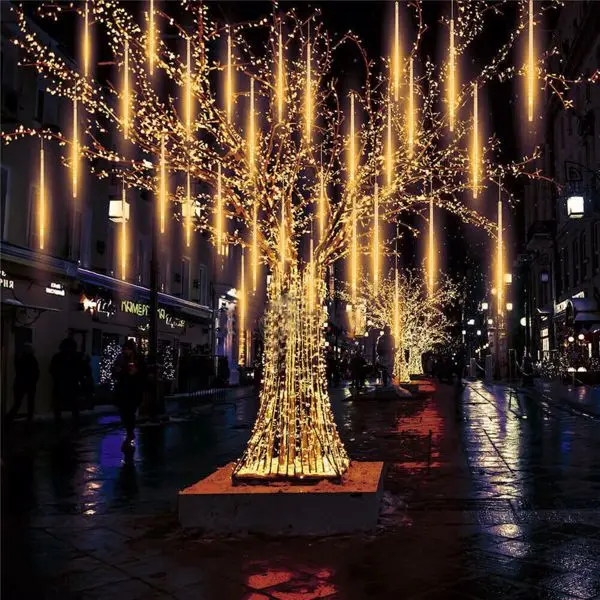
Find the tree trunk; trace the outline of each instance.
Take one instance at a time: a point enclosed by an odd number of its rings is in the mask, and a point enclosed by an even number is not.
[[[326,320],[326,313],[323,308],[324,284],[319,280],[317,285],[311,282],[311,275],[300,274],[295,270],[282,281],[279,276],[273,278],[269,291],[269,299],[265,314],[264,372],[260,390],[260,402],[258,416],[246,449],[234,470],[233,480],[286,480],[339,478],[349,466],[349,459],[340,439],[331,410],[327,387],[324,354],[323,324]]]
[[[413,375],[422,374],[423,370],[422,361],[422,352],[418,347],[414,347],[410,349],[408,365],[408,371],[409,375]]]
[[[398,346],[396,350],[394,358],[394,373],[399,383],[409,381],[409,372],[408,367],[405,356],[405,350],[403,346]]]

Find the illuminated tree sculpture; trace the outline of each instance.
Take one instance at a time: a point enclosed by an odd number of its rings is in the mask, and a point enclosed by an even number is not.
[[[178,22],[166,13],[171,3],[147,0],[140,26],[124,1],[96,0],[92,2],[52,3],[39,10],[57,20],[66,10],[76,11],[83,28],[81,70],[61,58],[38,37],[19,8],[16,12],[21,35],[15,40],[23,52],[23,63],[35,67],[52,93],[72,100],[75,127],[70,135],[20,128],[2,135],[7,142],[29,134],[66,144],[65,164],[72,169],[75,192],[79,159],[89,159],[90,170],[99,177],[118,176],[126,187],[153,191],[162,232],[172,204],[180,207],[188,244],[193,229],[208,230],[220,254],[230,244],[242,244],[248,273],[243,273],[242,306],[265,266],[271,275],[265,319],[265,360],[259,414],[246,451],[234,470],[236,479],[339,478],[350,463],[335,426],[328,399],[323,355],[324,275],[331,263],[348,256],[353,297],[356,301],[361,258],[370,238],[375,202],[379,220],[399,221],[404,213],[425,211],[432,202],[493,233],[495,226],[461,200],[467,189],[482,193],[488,183],[527,172],[532,157],[505,166],[497,162],[499,139],[473,136],[472,98],[491,78],[515,75],[506,58],[526,28],[528,2],[522,2],[518,25],[505,44],[472,82],[458,82],[453,64],[483,31],[485,19],[502,18],[482,0],[454,2],[452,67],[421,58],[419,48],[426,28],[418,1],[400,8],[417,23],[410,49],[403,55],[397,26],[390,61],[372,62],[355,34],[329,35],[317,11],[304,19],[293,10],[283,14],[275,3],[272,16],[256,22],[226,26],[210,17],[209,4],[182,0]],[[101,86],[92,69],[90,39],[102,28],[117,68]],[[336,77],[335,61],[340,45],[356,48],[356,88],[344,89]],[[537,82],[560,89],[556,78],[545,73],[541,56],[535,63]],[[209,193],[197,193],[192,184],[200,182]],[[450,102],[443,87],[450,81]]]
[[[366,308],[366,322],[376,329],[382,329],[388,325],[394,338],[394,375],[400,382],[410,380],[410,375],[422,373],[422,366],[421,362],[423,354],[448,341],[451,323],[447,315],[447,310],[458,298],[458,287],[447,278],[443,278],[439,283],[434,296],[429,293],[425,272],[416,270],[399,270],[397,278],[395,269],[375,287],[370,280],[363,280],[360,290],[360,297]]]

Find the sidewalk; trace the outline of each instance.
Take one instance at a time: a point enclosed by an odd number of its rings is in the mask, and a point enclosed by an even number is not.
[[[247,396],[256,395],[253,387],[244,386],[242,387],[220,388],[201,390],[187,394],[175,394],[165,397],[165,413],[167,418],[162,420],[179,420],[188,418],[213,406],[229,404]],[[22,418],[18,419],[8,428],[3,428],[3,452],[13,453],[27,447],[37,447],[46,443],[57,431],[52,412],[34,416],[34,422],[29,424]],[[65,411],[62,415],[61,432],[68,433],[76,430],[79,435],[87,435],[102,431],[121,428],[117,406],[109,404],[100,404],[89,410],[81,411],[78,426],[74,426],[71,413]],[[142,427],[156,425],[143,415],[138,415],[137,426]]]
[[[548,381],[537,379],[535,381],[535,388],[544,396],[554,401],[559,401],[585,413],[600,418],[600,386],[581,385],[577,386],[567,385],[560,381]]]

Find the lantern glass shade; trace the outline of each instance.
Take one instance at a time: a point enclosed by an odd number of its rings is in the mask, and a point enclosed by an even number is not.
[[[576,195],[567,197],[567,213],[569,218],[581,218],[584,214],[584,196],[574,196]]]
[[[506,306],[507,311],[512,311],[513,309],[513,304],[511,303],[507,303]]]
[[[120,223],[123,222],[123,217],[127,223],[130,218],[130,206],[127,201],[123,202],[122,200],[110,200],[109,207],[109,219],[114,222]]]
[[[473,325],[475,324],[475,320],[472,318],[467,321],[468,326],[469,325]]]
[[[512,284],[513,279],[512,277],[512,273],[505,273],[504,280],[506,284]]]
[[[481,307],[482,310],[487,310],[489,306],[488,303],[489,302],[482,302]]]

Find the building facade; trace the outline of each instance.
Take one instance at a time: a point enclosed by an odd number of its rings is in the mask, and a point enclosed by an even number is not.
[[[33,345],[40,367],[36,413],[50,411],[52,383],[49,371],[50,362],[64,337],[74,338],[80,352],[89,356],[95,383],[103,384],[103,366],[108,351],[133,337],[143,350],[147,347],[150,297],[150,264],[152,253],[152,200],[135,190],[127,190],[129,217],[126,223],[126,246],[122,249],[122,222],[109,214],[111,200],[121,200],[121,184],[114,178],[98,179],[88,173],[82,160],[77,197],[73,198],[67,149],[50,139],[43,143],[43,180],[41,176],[41,143],[37,137],[26,137],[3,147],[1,162],[1,210],[2,390],[2,412],[11,409],[15,359],[27,342]],[[226,296],[236,267],[235,256],[215,257],[210,241],[201,233],[194,233],[190,247],[186,245],[182,223],[176,208],[165,233],[158,239],[159,289],[158,323],[159,357],[163,364],[162,376],[170,389],[185,387],[179,367],[185,357],[193,357],[203,372],[194,374],[194,385],[208,385],[215,375],[216,357],[223,352],[233,368],[238,353],[233,351],[237,340],[236,295]],[[20,125],[70,134],[72,109],[66,100],[50,94],[33,68],[18,67],[18,50],[11,41],[17,32],[8,3],[2,2],[2,87],[1,106],[2,130],[7,132]],[[218,336],[220,299],[228,298],[228,345],[223,346]],[[63,50],[41,30],[37,31],[59,55]],[[41,184],[45,195],[43,205],[39,195]],[[46,214],[41,228],[40,209]]]
[[[573,107],[566,111],[556,97],[548,97],[536,137],[542,141],[544,152],[538,166],[555,182],[531,182],[525,190],[526,251],[518,258],[525,297],[523,305],[519,307],[527,328],[527,344],[535,359],[559,362],[567,369],[589,369],[600,354],[600,45],[600,5],[595,2],[567,2],[562,9],[552,34],[553,40],[562,51],[553,59],[552,69],[571,79],[582,73],[590,81],[572,86],[567,97]]]

